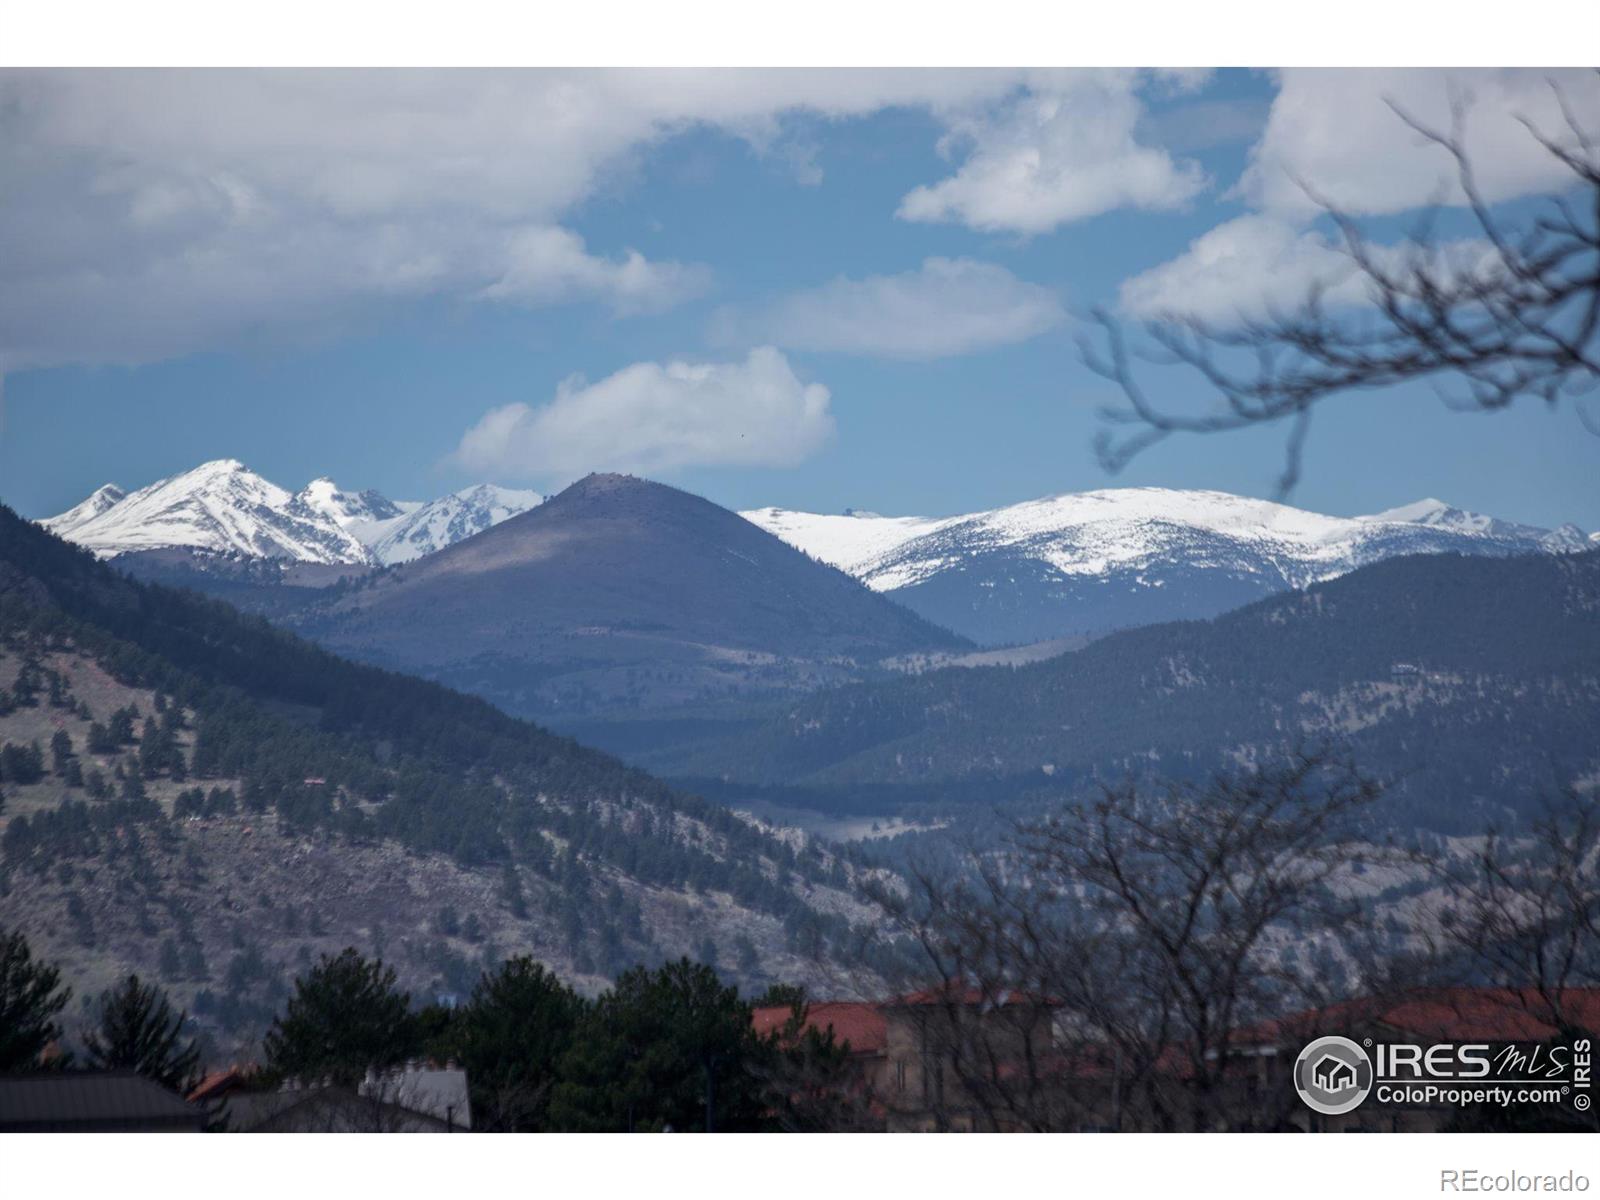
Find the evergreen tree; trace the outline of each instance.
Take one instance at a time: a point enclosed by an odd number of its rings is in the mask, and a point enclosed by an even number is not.
[[[369,961],[352,947],[335,956],[324,955],[309,974],[298,979],[285,1011],[275,1018],[263,1041],[267,1070],[280,1077],[317,1078],[325,1076],[349,1085],[357,1084],[369,1069],[392,1067],[419,1052],[419,1033],[407,993],[397,990],[395,971],[378,960]]]
[[[100,995],[97,1026],[84,1037],[88,1064],[98,1069],[128,1069],[182,1093],[191,1090],[199,1078],[200,1051],[192,1040],[186,1042],[182,1036],[187,1013],[174,1013],[164,992],[156,986],[142,984],[137,975],[130,975],[124,982]]]
[[[37,1066],[41,1054],[51,1042],[61,1038],[61,1029],[55,1020],[70,998],[70,989],[59,987],[60,972],[55,966],[34,960],[25,937],[20,932],[8,934],[0,932],[0,1073],[26,1071]]]
[[[58,730],[53,735],[51,741],[52,764],[54,772],[57,776],[65,776],[71,763],[75,761],[71,738],[66,730]]]
[[[751,1130],[761,1128],[769,1108],[751,1065],[767,1051],[753,1031],[749,1006],[741,1001],[735,988],[723,986],[713,969],[684,959],[652,971],[641,967],[625,972],[588,1012],[565,1059],[550,1110],[554,1127],[574,1131],[695,1130]]]
[[[135,741],[134,721],[138,714],[136,708],[131,705],[114,711],[111,717],[108,733],[109,740],[114,748]]]
[[[0,748],[0,780],[26,785],[40,782],[44,774],[44,756],[37,742],[27,746],[20,746],[9,743]]]
[[[468,1072],[475,1127],[492,1131],[538,1131],[548,1128],[548,1109],[559,1066],[570,1049],[575,1030],[585,1010],[585,1002],[542,965],[525,956],[505,961],[497,971],[480,976],[468,1004],[457,1014],[448,1045]]]

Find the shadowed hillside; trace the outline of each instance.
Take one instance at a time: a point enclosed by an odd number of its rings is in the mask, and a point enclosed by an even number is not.
[[[1073,653],[1025,666],[944,669],[897,681],[832,689],[786,706],[782,713],[727,738],[635,756],[659,772],[781,786],[789,802],[855,807],[870,796],[876,811],[891,811],[893,797],[968,807],[1021,796],[1054,797],[1130,771],[1185,775],[1264,758],[1302,742],[1347,745],[1365,769],[1393,782],[1384,805],[1393,820],[1448,831],[1476,831],[1600,770],[1600,553],[1496,559],[1441,555],[1392,560],[1210,620],[1151,626],[1105,637]]]

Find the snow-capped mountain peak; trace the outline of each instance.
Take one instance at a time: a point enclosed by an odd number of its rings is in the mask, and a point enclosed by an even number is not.
[[[1551,530],[1498,518],[1457,508],[1437,499],[1430,498],[1359,519],[1372,522],[1408,523],[1492,538],[1534,541],[1549,550],[1557,552],[1580,550],[1587,548],[1588,538],[1576,525],[1568,523]]]
[[[332,479],[321,477],[311,482],[295,498],[310,509],[331,519],[342,528],[356,531],[359,527],[376,522],[388,521],[403,514],[403,509],[375,490],[369,489],[356,493],[342,491]]]
[[[220,459],[139,489],[62,535],[103,557],[144,550],[181,549],[328,564],[365,563],[371,560],[363,544],[332,520],[234,459]]]
[[[142,551],[178,549],[321,564],[384,565],[412,560],[479,532],[542,502],[539,493],[476,485],[430,502],[392,501],[375,490],[346,491],[329,477],[319,477],[294,494],[253,472],[237,459],[218,459],[128,494],[108,483],[71,510],[40,523],[53,532],[104,557]]]
[[[39,522],[43,527],[58,536],[65,537],[72,531],[101,515],[125,498],[127,493],[115,483],[106,483],[84,500],[67,511]]]
[[[1342,518],[1221,492],[1148,487],[1070,493],[947,518],[830,516],[766,508],[743,516],[815,557],[837,566],[928,618],[984,643],[1034,641],[1168,619],[1210,616],[1273,591],[1302,587],[1395,555],[1440,552],[1503,554],[1582,549],[1585,535],[1575,528],[1548,531],[1459,510],[1433,498],[1368,517]]]
[[[408,562],[478,533],[540,504],[545,498],[537,492],[502,488],[494,485],[483,484],[470,487],[418,506],[387,523],[382,532],[368,543],[375,558],[384,566]]]

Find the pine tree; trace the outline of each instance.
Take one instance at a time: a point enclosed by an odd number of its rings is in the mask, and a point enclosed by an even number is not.
[[[449,1036],[449,1046],[466,1070],[471,1088],[475,1128],[497,1131],[536,1131],[548,1128],[548,1107],[559,1064],[570,1048],[574,1031],[585,1010],[585,1002],[542,965],[525,956],[505,961],[497,971],[480,976],[468,1004],[458,1013]]]
[[[66,730],[57,730],[52,737],[51,742],[52,764],[55,775],[64,777],[68,772],[69,764],[75,761],[71,738]]]
[[[325,955],[308,975],[298,978],[285,1011],[275,1018],[263,1041],[267,1070],[280,1077],[310,1079],[325,1077],[350,1085],[358,1083],[369,1069],[390,1067],[417,1053],[419,1033],[407,993],[397,990],[395,971],[378,960],[368,960],[352,947],[335,957]]]
[[[683,959],[651,971],[641,967],[625,972],[587,1013],[562,1064],[561,1079],[551,1105],[551,1120],[555,1128],[578,1131],[681,1130],[751,1130],[763,1128],[770,1107],[749,1065],[769,1050],[753,1033],[749,1006],[741,1001],[735,988],[723,986],[711,968]]]
[[[51,1042],[61,1038],[61,1029],[55,1019],[70,998],[70,989],[59,987],[60,973],[57,967],[33,959],[29,945],[21,933],[0,933],[0,1073],[23,1071],[36,1066],[42,1053]]]
[[[130,975],[122,984],[101,994],[97,1026],[84,1037],[88,1063],[98,1069],[130,1069],[165,1086],[186,1094],[199,1079],[200,1052],[195,1042],[182,1039],[187,1013],[174,1013],[165,993],[154,985],[141,984],[138,975]]]

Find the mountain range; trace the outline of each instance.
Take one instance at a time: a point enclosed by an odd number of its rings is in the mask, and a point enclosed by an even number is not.
[[[1548,530],[1461,510],[1433,498],[1368,516],[1336,517],[1216,491],[1134,488],[1070,493],[952,517],[894,517],[847,509],[839,516],[763,507],[739,515],[811,556],[842,570],[930,622],[986,648],[1079,639],[1159,621],[1211,617],[1267,595],[1330,579],[1372,562],[1418,553],[1508,554],[1576,551],[1598,543],[1571,524]],[[223,578],[189,580],[204,589],[231,588],[228,598],[272,613],[301,600],[260,594],[262,580],[313,588],[367,569],[415,562],[540,505],[541,494],[480,484],[429,502],[394,502],[374,491],[346,492],[324,477],[291,494],[232,460],[221,459],[129,494],[108,483],[72,509],[41,524],[144,577],[179,583],[195,571]],[[254,562],[277,564],[277,573],[241,570]],[[251,600],[235,584],[245,575],[257,590]]]
[[[45,528],[106,558],[153,552],[186,552],[197,556],[222,555],[296,563],[372,567],[407,562],[479,532],[542,502],[541,494],[480,484],[428,502],[392,501],[375,491],[346,492],[324,477],[293,493],[254,473],[237,460],[215,460],[130,493],[108,483],[67,512],[40,522]]]
[[[657,773],[698,780],[734,804],[765,797],[791,807],[982,820],[998,805],[1094,793],[1101,783],[1135,774],[1186,778],[1319,745],[1334,746],[1388,786],[1381,815],[1391,826],[1465,834],[1525,819],[1569,787],[1592,788],[1600,766],[1600,549],[1576,554],[1495,557],[1436,554],[1385,561],[1203,621],[1171,622],[1110,634],[1075,651],[1027,665],[950,668],[818,692],[722,735],[636,752],[635,759]]]
[[[1571,524],[1550,531],[1469,513],[1432,499],[1370,516],[1340,518],[1220,492],[1138,488],[1066,494],[972,514],[932,519],[850,512],[836,516],[766,508],[741,515],[819,559],[839,567],[928,619],[988,647],[1082,636],[1168,620],[1210,617],[1267,595],[1336,577],[1369,563],[1409,554],[1452,553],[1499,555],[1583,550],[1591,543]]]

